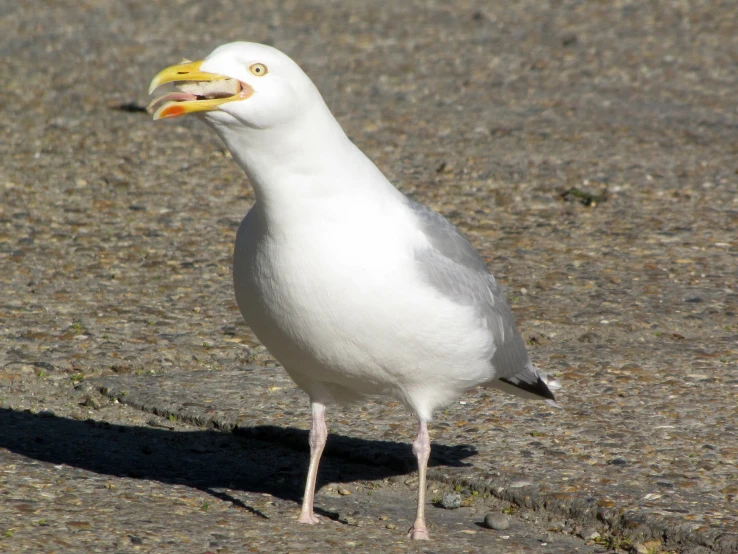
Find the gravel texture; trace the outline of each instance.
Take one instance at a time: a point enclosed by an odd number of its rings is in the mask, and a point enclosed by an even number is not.
[[[0,191],[0,546],[2,552],[161,552],[321,551],[513,551],[592,552],[608,548],[730,553],[738,551],[738,109],[738,3],[725,1],[514,2],[505,5],[405,1],[396,3],[183,1],[28,1],[4,8],[0,31],[4,63]],[[212,133],[194,118],[154,124],[143,111],[149,79],[170,63],[204,56],[218,44],[240,39],[271,43],[294,57],[313,78],[350,136],[405,193],[446,215],[468,235],[505,288],[534,362],[562,380],[561,410],[479,390],[438,414],[432,426],[431,500],[460,487],[462,509],[429,509],[435,539],[431,547],[402,539],[413,512],[412,417],[390,400],[329,411],[329,443],[318,502],[327,524],[311,529],[292,525],[306,464],[307,402],[239,318],[230,283],[231,250],[236,228],[253,200],[245,179]],[[508,539],[482,525],[484,514],[505,509],[513,515]]]

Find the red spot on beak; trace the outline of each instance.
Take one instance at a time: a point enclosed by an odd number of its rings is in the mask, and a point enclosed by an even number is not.
[[[161,118],[176,117],[185,114],[186,110],[182,106],[175,104],[172,105],[165,107],[159,114],[160,119]]]

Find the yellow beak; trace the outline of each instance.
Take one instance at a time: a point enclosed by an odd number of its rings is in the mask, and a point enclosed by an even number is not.
[[[201,83],[223,82],[223,91],[219,92],[217,87],[207,86],[207,95],[200,96],[191,92],[181,92],[171,93],[157,98],[148,106],[147,111],[153,112],[153,120],[176,117],[192,113],[210,111],[214,110],[226,102],[245,99],[251,96],[253,89],[248,85],[225,76],[199,71],[203,60],[193,62],[188,62],[168,67],[157,74],[152,81],[149,88],[149,94],[153,93],[159,87],[168,83],[182,83],[187,81]],[[236,92],[233,94],[234,81],[236,85]]]

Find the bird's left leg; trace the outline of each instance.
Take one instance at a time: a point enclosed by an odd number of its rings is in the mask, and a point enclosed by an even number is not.
[[[315,488],[318,469],[320,458],[327,440],[327,429],[325,421],[325,405],[319,402],[311,401],[312,421],[309,437],[310,451],[310,459],[304,495],[301,512],[298,518],[298,523],[311,524],[316,524],[321,522],[313,512]]]
[[[417,540],[428,540],[429,537],[425,521],[425,509],[426,477],[427,467],[430,451],[430,440],[426,422],[421,419],[419,426],[418,434],[412,446],[412,450],[416,457],[418,462],[418,501],[416,517],[414,524],[407,534],[409,538]]]

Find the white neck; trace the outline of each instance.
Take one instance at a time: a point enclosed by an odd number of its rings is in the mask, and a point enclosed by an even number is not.
[[[375,166],[349,139],[321,99],[295,118],[273,128],[257,129],[239,124],[208,119],[209,123],[219,135],[239,165],[249,177],[255,192],[257,203],[269,219],[285,217],[291,212],[315,206],[316,202],[351,196],[359,203],[366,196],[375,196],[383,189],[391,195],[399,194]]]

